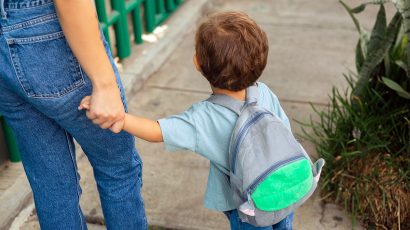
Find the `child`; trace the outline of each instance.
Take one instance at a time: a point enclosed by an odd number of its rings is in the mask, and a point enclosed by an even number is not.
[[[292,229],[293,214],[271,227],[255,227],[247,223],[241,222],[238,216],[237,208],[233,202],[228,178],[221,169],[229,172],[228,155],[228,148],[231,134],[238,116],[233,112],[226,108],[207,101],[203,101],[195,104],[183,113],[155,121],[127,114],[125,120],[123,129],[139,138],[152,142],[164,142],[167,150],[187,149],[197,153],[210,160],[210,169],[207,189],[205,197],[205,206],[210,209],[224,212],[230,221],[231,229]],[[289,121],[281,107],[277,98],[266,85],[257,81],[266,65],[268,53],[268,42],[265,32],[250,18],[246,14],[238,12],[226,12],[212,15],[200,25],[196,33],[195,55],[193,60],[196,68],[209,82],[214,94],[225,94],[243,103],[246,97],[246,90],[249,86],[257,84],[260,95],[258,104],[276,114],[290,130]],[[86,97],[81,104],[79,109],[88,108],[90,97]]]

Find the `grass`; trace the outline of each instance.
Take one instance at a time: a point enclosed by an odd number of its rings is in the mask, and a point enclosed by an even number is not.
[[[368,229],[410,229],[410,107],[410,101],[399,97],[395,93],[379,82],[375,81],[366,90],[365,98],[359,102],[359,110],[353,105],[351,92],[355,82],[350,76],[345,76],[350,86],[342,93],[334,87],[330,99],[330,104],[323,112],[313,107],[314,111],[319,117],[319,121],[312,121],[304,124],[304,138],[314,143],[320,156],[326,160],[327,164],[322,175],[322,194],[325,200],[338,203],[343,206],[352,213],[353,221],[357,218],[361,219]]]

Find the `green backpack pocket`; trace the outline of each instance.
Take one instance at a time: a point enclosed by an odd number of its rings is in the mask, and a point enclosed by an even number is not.
[[[253,191],[251,197],[256,207],[261,210],[266,211],[275,211],[283,209],[291,205],[299,200],[309,192],[313,183],[313,178],[311,164],[306,158],[303,158],[284,165],[269,173]]]

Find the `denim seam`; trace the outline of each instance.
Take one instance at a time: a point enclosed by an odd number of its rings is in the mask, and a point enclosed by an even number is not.
[[[26,28],[27,27],[45,23],[57,19],[57,17],[56,13],[51,14],[47,15],[32,19],[28,21],[23,22],[8,26],[5,26],[1,29],[5,32],[9,32],[14,30]]]
[[[10,60],[11,60],[13,69],[16,75],[16,77],[20,85],[24,92],[27,92],[25,93],[29,94],[27,89],[25,87],[23,83],[22,83],[18,73],[19,73],[19,70],[15,67],[18,66],[19,66],[17,62],[16,64],[14,57],[13,59],[13,54],[12,54],[10,46],[7,46],[8,50],[9,50]]]
[[[51,0],[47,0],[42,2],[46,2],[47,3],[37,5],[29,6],[21,6],[23,5],[18,6],[19,3],[9,3],[7,8],[9,12],[10,11],[17,11],[25,9],[30,9],[37,8],[53,4],[53,1]],[[21,3],[19,4],[23,4],[25,3]]]
[[[52,99],[59,98],[68,94],[78,89],[79,89],[85,85],[85,81],[84,79],[81,79],[68,86],[66,89],[60,92],[51,94],[45,94],[29,96],[30,98],[41,99]],[[82,76],[82,72],[81,70],[81,74]],[[81,77],[83,78],[83,76]]]
[[[59,32],[43,35],[25,38],[14,38],[6,39],[7,43],[7,44],[11,45],[14,44],[22,44],[20,45],[30,44],[47,41],[59,39],[64,37],[64,35],[63,31],[59,31]]]
[[[141,170],[140,168],[140,172],[137,172],[137,176],[140,183],[140,187],[144,186],[143,185],[143,165],[142,161],[138,159],[137,154],[134,157],[134,158],[139,166],[140,166]],[[140,175],[140,176],[138,175],[139,173]],[[137,168],[138,170],[138,165]]]
[[[80,219],[81,222],[80,223],[81,229],[83,229],[83,221],[82,216],[80,210],[80,192],[79,188],[80,184],[79,181],[80,183],[77,173],[77,169],[74,157],[73,155],[74,155],[72,148],[70,144],[70,143],[67,131],[65,131],[66,140],[67,142],[70,154],[70,157],[73,165],[74,171],[75,176],[77,184],[76,188],[77,192],[78,204],[78,212]]]

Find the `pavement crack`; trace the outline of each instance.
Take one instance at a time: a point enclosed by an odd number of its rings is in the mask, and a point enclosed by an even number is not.
[[[319,205],[321,209],[319,223],[323,228],[324,229],[326,229],[324,224],[323,222],[325,217],[326,203],[322,201],[320,201],[320,205]]]

